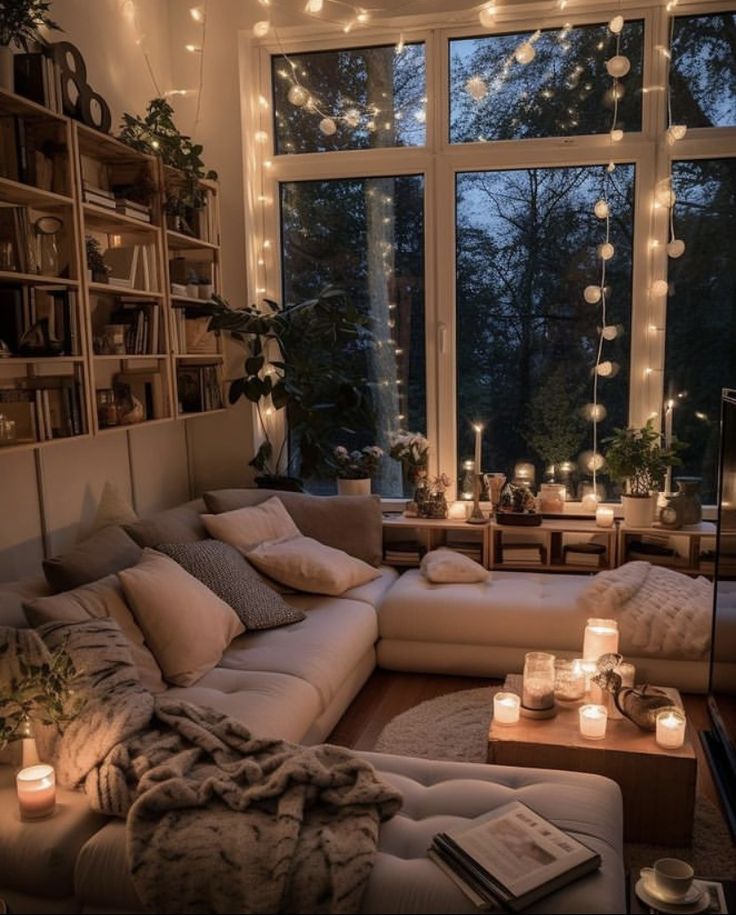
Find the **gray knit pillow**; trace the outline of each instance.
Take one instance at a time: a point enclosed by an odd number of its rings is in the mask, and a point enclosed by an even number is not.
[[[233,608],[247,629],[258,630],[273,628],[304,620],[305,616],[303,612],[288,604],[276,591],[271,588],[242,555],[233,547],[221,541],[210,539],[201,541],[158,545],[157,549],[171,558]]]

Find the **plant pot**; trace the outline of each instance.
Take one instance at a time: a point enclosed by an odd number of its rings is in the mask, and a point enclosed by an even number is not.
[[[622,495],[624,524],[628,527],[649,527],[654,520],[657,506],[657,493],[645,496],[640,496]]]
[[[371,494],[371,478],[364,478],[362,479],[338,479],[337,484],[338,494],[350,496],[367,496]]]
[[[303,482],[301,479],[287,476],[267,475],[256,476],[254,480],[256,484],[257,488],[296,492],[304,492]]]
[[[6,90],[12,92],[14,91],[14,54],[10,47],[3,44],[0,48],[0,89]]]
[[[702,506],[699,492],[701,477],[687,477],[683,476],[674,478],[679,490],[675,498],[679,504],[682,523],[686,525],[698,524],[702,519]]]

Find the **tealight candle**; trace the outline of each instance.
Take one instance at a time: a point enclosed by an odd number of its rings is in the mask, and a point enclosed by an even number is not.
[[[54,814],[56,804],[55,775],[53,767],[45,764],[40,764],[22,769],[16,776],[16,786],[20,814],[22,819],[39,819]]]
[[[605,707],[601,705],[589,704],[581,707],[579,711],[579,725],[581,736],[587,739],[601,739],[605,737],[607,721],[607,711]]]
[[[609,653],[617,654],[619,643],[619,633],[616,620],[591,618],[587,620],[584,636],[583,651],[584,660],[597,660],[603,655]]]
[[[670,707],[658,711],[656,717],[656,742],[660,747],[668,749],[678,749],[682,747],[685,739],[686,725],[686,716],[680,708]]]
[[[609,528],[613,526],[614,520],[614,510],[611,508],[602,506],[598,506],[596,510],[596,526],[604,528]]]
[[[493,712],[493,717],[494,723],[502,725],[512,725],[519,723],[520,711],[520,697],[514,693],[506,692],[499,692],[494,695]]]

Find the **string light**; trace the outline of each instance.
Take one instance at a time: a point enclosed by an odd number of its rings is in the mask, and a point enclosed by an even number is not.
[[[190,53],[200,53],[202,49],[200,46],[193,44],[186,44],[184,49]]]
[[[324,117],[319,123],[319,129],[324,136],[331,136],[335,134],[337,130],[337,126],[335,120],[330,117]]]
[[[495,24],[495,12],[496,14],[495,2],[488,2],[483,5],[479,11],[479,20],[482,26],[486,28],[492,28]]]
[[[600,219],[604,219],[608,217],[610,213],[610,209],[607,201],[603,199],[597,201],[594,207],[594,213],[596,217]]]
[[[674,238],[666,245],[666,252],[669,257],[673,259],[679,258],[685,252],[686,246],[683,240]]]
[[[262,38],[266,36],[270,32],[271,26],[270,22],[266,20],[262,20],[257,22],[253,25],[253,33],[256,38]]]
[[[310,14],[318,14],[322,11],[323,7],[323,0],[307,0],[305,8],[305,13]]]
[[[304,107],[310,100],[310,95],[307,89],[303,86],[299,84],[292,85],[287,94],[288,101],[293,105],[297,107]]]
[[[583,295],[586,302],[590,304],[596,304],[601,301],[602,295],[602,289],[598,286],[590,285],[585,287]]]
[[[482,101],[488,94],[488,88],[486,83],[480,76],[476,75],[469,78],[465,84],[465,88],[469,95],[476,101]]]
[[[615,15],[610,21],[608,26],[610,31],[614,34],[617,35],[621,33],[623,29],[624,25],[624,19],[622,15]]]
[[[653,296],[660,298],[666,296],[669,291],[669,286],[666,280],[661,279],[653,282],[651,286],[651,292]]]
[[[607,261],[612,259],[615,253],[615,249],[613,245],[609,242],[604,242],[598,246],[597,252],[602,261]]]
[[[201,24],[205,21],[205,12],[203,6],[191,7],[189,11],[191,17],[196,23]]]
[[[624,77],[630,72],[630,60],[625,55],[617,54],[606,62],[606,68],[609,75],[617,79]]]
[[[531,42],[527,41],[518,46],[514,52],[514,57],[518,63],[525,65],[533,61],[536,55],[536,50]]]

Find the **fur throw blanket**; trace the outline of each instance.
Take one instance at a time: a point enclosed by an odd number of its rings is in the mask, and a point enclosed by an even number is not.
[[[623,653],[646,655],[663,655],[669,658],[700,659],[706,656],[710,646],[713,606],[713,587],[703,576],[695,579],[672,570],[643,561],[632,561],[612,570],[597,574],[578,600],[580,607],[590,615],[598,617],[610,616],[617,618],[621,635],[621,646]]]
[[[57,780],[66,787],[83,787],[94,810],[127,819],[128,857],[135,889],[148,911],[192,913],[207,912],[357,912],[374,859],[380,822],[393,816],[402,805],[399,793],[378,780],[372,766],[344,749],[327,745],[302,747],[280,740],[255,738],[240,722],[219,713],[164,696],[153,696],[140,685],[124,638],[115,622],[105,619],[76,624],[46,624],[39,631],[49,649],[64,642],[78,670],[84,671],[80,689],[88,702],[61,736],[47,729],[40,737],[41,757],[56,764]],[[35,654],[44,650],[35,632],[23,634],[26,645],[18,645],[20,632],[0,628],[0,646],[10,639],[16,647]],[[0,682],[7,676],[9,652],[0,652]]]

